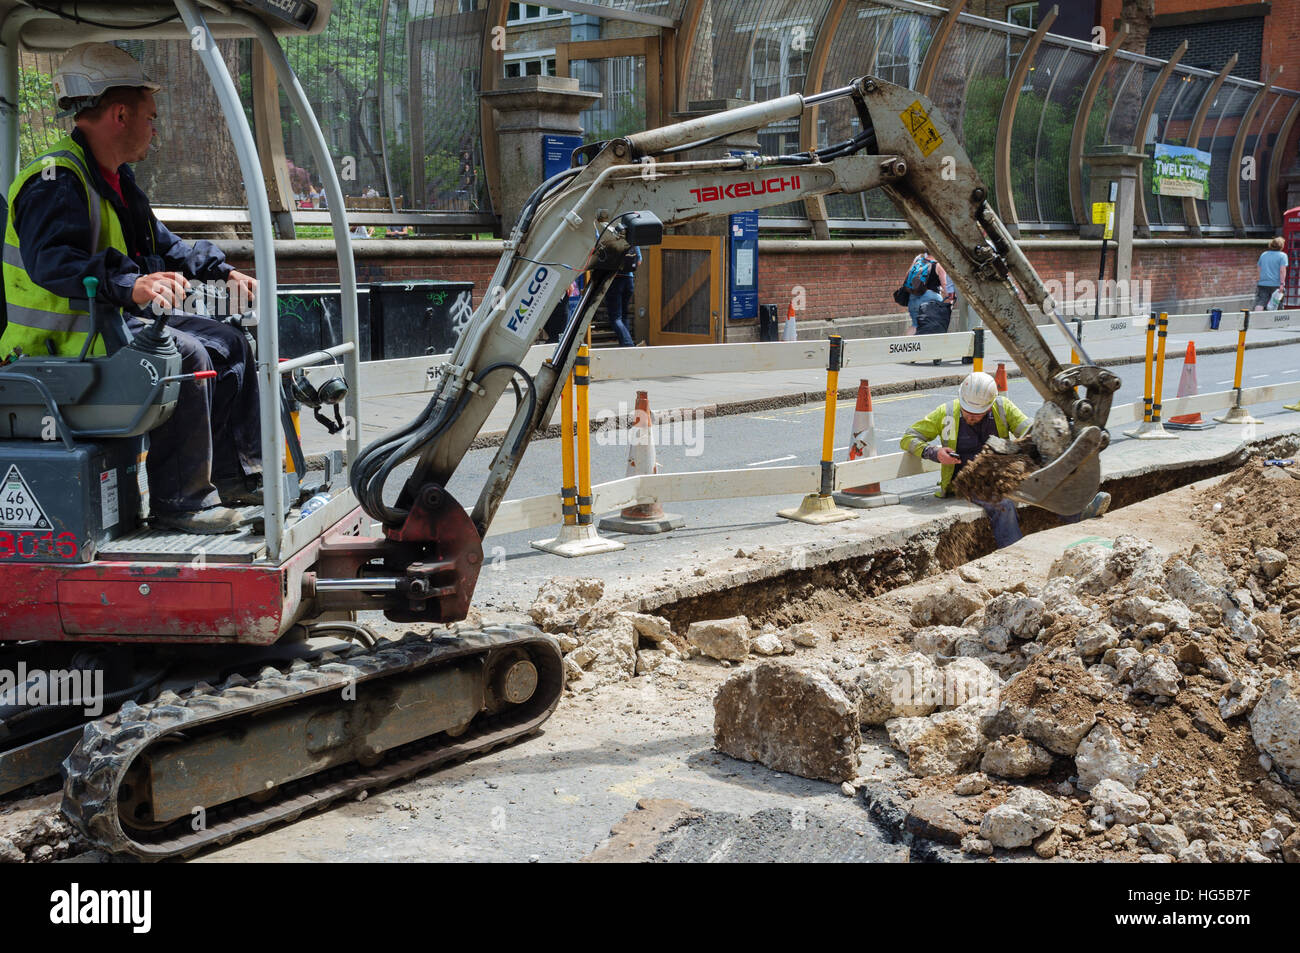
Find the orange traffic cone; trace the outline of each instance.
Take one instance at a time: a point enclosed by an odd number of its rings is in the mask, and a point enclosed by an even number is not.
[[[655,474],[658,470],[652,426],[653,419],[648,404],[648,391],[638,391],[632,423],[628,432],[629,453],[627,467],[627,477]],[[665,513],[659,501],[641,504],[623,508],[618,517],[608,517],[601,520],[597,528],[603,531],[629,533],[646,535],[666,532],[684,526],[682,517]]]
[[[796,320],[796,313],[793,299],[788,308],[787,316],[783,328],[782,341],[792,342],[797,341]]]
[[[1004,363],[999,363],[996,370],[995,379],[998,394],[1005,396],[1008,391],[1008,386],[1006,369]]]
[[[1178,398],[1196,396],[1198,392],[1196,369],[1196,357],[1194,341],[1189,341],[1186,352],[1177,395]],[[1192,430],[1204,430],[1215,425],[1211,422],[1204,421],[1200,412],[1170,417],[1164,425],[1169,429]]]
[[[854,434],[850,449],[850,461],[864,457],[877,457],[873,410],[868,380],[860,380],[852,430]],[[849,488],[834,494],[835,503],[845,506],[863,508],[876,507],[900,502],[896,494],[882,494],[879,482]]]

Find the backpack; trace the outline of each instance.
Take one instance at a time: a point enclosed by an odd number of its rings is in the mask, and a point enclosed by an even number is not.
[[[914,263],[908,274],[905,286],[913,296],[918,296],[924,293],[935,263],[925,260]]]

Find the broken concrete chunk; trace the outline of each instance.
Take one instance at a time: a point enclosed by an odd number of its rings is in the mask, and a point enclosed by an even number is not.
[[[960,796],[974,796],[982,793],[990,787],[991,782],[987,775],[978,772],[967,775],[959,780],[953,787],[954,793]]]
[[[697,647],[701,653],[715,659],[737,661],[743,660],[749,655],[750,637],[750,623],[744,615],[731,618],[693,622],[688,629],[686,637],[689,642]]]
[[[1133,669],[1133,690],[1152,696],[1175,697],[1180,689],[1182,677],[1173,658],[1156,652],[1149,652],[1140,658]]]
[[[1096,783],[1089,793],[1093,805],[1101,807],[1106,814],[1113,816],[1115,822],[1127,825],[1140,823],[1148,820],[1150,813],[1150,804],[1146,798],[1134,792],[1117,780],[1106,778]]]
[[[1175,858],[1181,851],[1189,846],[1189,841],[1185,833],[1178,826],[1171,824],[1156,825],[1148,823],[1137,824],[1137,833],[1155,850]]]
[[[529,615],[537,625],[545,631],[568,630],[585,625],[591,616],[593,608],[604,594],[604,581],[599,578],[556,577],[547,580],[540,587],[536,598],[529,609]]]
[[[1096,725],[1079,744],[1075,756],[1076,770],[1078,777],[1077,786],[1084,791],[1091,791],[1093,787],[1105,780],[1116,781],[1131,790],[1135,789],[1140,779],[1149,769],[1123,739],[1123,735],[1115,731],[1110,724],[1104,722]]]
[[[636,633],[631,622],[621,618],[612,618],[607,627],[593,631],[583,637],[583,645],[575,651],[574,656],[586,649],[597,653],[590,662],[582,666],[589,677],[593,678],[595,684],[608,684],[632,678],[636,672],[637,659],[636,648]]]
[[[985,814],[980,825],[980,836],[997,847],[1012,848],[1027,846],[1039,837],[1055,829],[1064,809],[1064,803],[1032,788],[1017,788],[1004,803],[993,808]]]
[[[672,627],[666,618],[642,613],[630,612],[619,612],[619,616],[631,622],[639,638],[655,644],[670,642],[672,634]]]
[[[960,625],[969,617],[983,608],[987,594],[983,589],[970,584],[956,583],[938,591],[930,593],[918,599],[913,605],[910,617],[912,624],[919,628],[935,625]]]
[[[858,751],[861,741],[857,707],[825,673],[815,670],[801,670],[780,662],[763,661],[750,670],[735,675],[721,685],[714,699],[714,739],[716,750],[742,760],[758,762],[778,771],[839,783],[856,778],[859,765]]]
[[[1288,563],[1288,558],[1286,554],[1274,548],[1265,547],[1256,551],[1255,556],[1263,575],[1269,580],[1274,579],[1284,571]]]
[[[979,717],[974,711],[958,709],[932,715],[927,718],[898,718],[887,722],[891,743],[907,753],[911,772],[921,777],[958,774],[968,771],[976,765],[987,741],[979,727]]]
[[[927,656],[914,652],[900,658],[872,664],[857,670],[857,684],[862,693],[861,706],[862,725],[882,725],[891,718],[924,716],[934,711],[940,701],[940,687],[937,669]]]
[[[1047,749],[1021,736],[1006,736],[993,741],[987,746],[980,765],[981,772],[1005,778],[1018,779],[1049,773],[1053,763],[1053,756]]]
[[[1086,659],[1101,655],[1110,649],[1118,647],[1120,639],[1118,631],[1112,626],[1104,622],[1098,622],[1087,626],[1077,632],[1075,636],[1075,644],[1080,656]]]
[[[1048,573],[1049,580],[1070,576],[1078,591],[1097,594],[1105,591],[1116,583],[1116,577],[1107,570],[1107,562],[1112,552],[1111,548],[1097,543],[1084,543],[1070,547],[1052,563]]]
[[[1232,679],[1218,701],[1219,714],[1225,721],[1231,718],[1250,713],[1259,701],[1261,693],[1258,679],[1250,675]]]
[[[1044,610],[1044,602],[1037,598],[1021,596],[1011,593],[1003,593],[988,602],[985,611],[982,633],[990,629],[1002,629],[1012,637],[1022,641],[1035,639],[1042,627]]]
[[[1249,715],[1252,736],[1257,747],[1271,758],[1275,767],[1294,783],[1300,780],[1300,677],[1292,676],[1272,679]]]
[[[803,622],[790,626],[784,634],[796,645],[806,647],[817,647],[825,638],[825,630],[820,626],[811,622]]]
[[[941,706],[948,708],[960,707],[973,699],[985,699],[996,702],[1002,685],[1002,679],[981,661],[971,658],[955,658],[938,670]]]
[[[963,639],[979,639],[978,630],[948,625],[939,626],[930,626],[916,630],[913,635],[912,642],[915,650],[929,656],[941,655],[948,656],[959,654],[955,649],[958,642]]]

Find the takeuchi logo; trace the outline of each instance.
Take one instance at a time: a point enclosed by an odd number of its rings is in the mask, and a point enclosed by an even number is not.
[[[754,182],[741,182],[715,186],[707,186],[690,190],[700,204],[730,199],[736,199],[801,189],[801,177],[797,175],[787,177],[775,176]]]

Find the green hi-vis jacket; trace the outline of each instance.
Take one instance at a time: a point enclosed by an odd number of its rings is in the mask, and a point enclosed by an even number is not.
[[[26,183],[52,165],[72,171],[80,180],[87,196],[92,239],[90,254],[113,248],[127,256],[128,243],[116,210],[107,198],[100,195],[91,184],[87,158],[81,146],[69,136],[64,136],[52,149],[36,159],[20,172],[7,193],[10,212],[6,223],[3,254],[3,276],[8,323],[3,336],[3,352],[8,354],[17,346],[27,355],[43,356],[47,355],[46,340],[52,341],[56,354],[67,356],[79,354],[92,327],[86,300],[75,301],[55,294],[32,280],[24,264],[20,240],[14,225],[13,204]],[[97,341],[92,353],[104,354],[103,341]]]
[[[943,446],[955,451],[961,418],[960,401],[954,400],[938,407],[931,413],[908,428],[900,442],[901,449],[921,459],[926,445],[936,438],[940,438]],[[1021,436],[1030,426],[1031,420],[1006,397],[1000,396],[995,399],[992,409],[997,435],[1005,439],[1011,434]],[[939,497],[946,497],[955,466],[946,464],[941,467],[940,483],[935,495]]]

